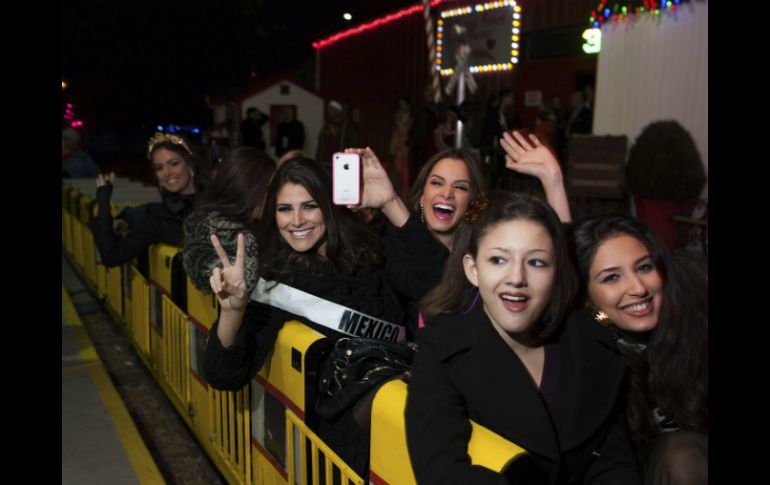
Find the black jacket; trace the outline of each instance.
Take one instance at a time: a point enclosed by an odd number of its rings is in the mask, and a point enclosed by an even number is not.
[[[319,331],[334,341],[344,335],[283,310],[256,302],[250,301],[234,344],[227,348],[223,347],[217,336],[218,320],[212,327],[203,361],[205,378],[216,389],[238,391],[256,375],[274,346],[278,333],[286,321],[296,319]],[[285,281],[288,285],[316,296],[390,322],[401,322],[403,315],[399,301],[381,269],[357,269],[353,270],[330,270],[322,274],[298,273],[292,281]]]
[[[427,292],[439,283],[450,250],[433,237],[417,214],[412,213],[404,226],[397,228],[389,222],[385,222],[382,248],[385,261],[385,270],[390,283],[398,293],[406,312],[405,323],[411,340],[417,327],[419,309],[417,303]]]
[[[114,232],[110,200],[113,185],[108,184],[97,189],[96,200],[98,207],[98,213],[90,222],[95,244],[99,251],[101,262],[107,267],[114,267],[130,261],[146,252],[151,245],[157,243],[163,243],[181,247],[183,240],[183,218],[190,212],[196,195],[182,195],[164,194],[162,203],[150,203],[146,205],[146,213],[139,225],[123,237]]]
[[[584,311],[574,312],[554,341],[558,343],[558,375],[552,401],[548,407],[522,363],[500,337],[479,304],[468,316],[448,315],[437,318],[431,327],[418,333],[419,349],[415,358],[406,408],[407,445],[417,481],[420,485],[439,484],[508,484],[506,477],[479,466],[471,466],[466,452],[471,430],[468,419],[472,419],[526,450],[537,465],[547,473],[552,483],[569,484],[575,483],[632,485],[640,483],[637,467],[625,420],[625,365],[613,342]]]

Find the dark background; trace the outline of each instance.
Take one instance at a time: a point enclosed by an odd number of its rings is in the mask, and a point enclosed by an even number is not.
[[[71,0],[62,4],[62,78],[71,86],[62,92],[62,103],[73,103],[76,117],[84,122],[84,131],[107,130],[126,136],[140,128],[152,130],[155,125],[173,123],[204,128],[210,124],[211,114],[206,105],[206,96],[228,95],[261,78],[277,74],[291,74],[309,85],[313,84],[315,54],[311,42],[409,5],[418,4],[417,0],[343,0],[337,1],[293,0]],[[342,18],[343,12],[350,12],[354,18],[348,22]]]

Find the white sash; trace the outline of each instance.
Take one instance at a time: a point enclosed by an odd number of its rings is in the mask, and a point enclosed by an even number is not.
[[[250,297],[251,300],[270,305],[304,317],[316,323],[345,334],[357,337],[363,337],[396,342],[404,342],[406,338],[406,330],[404,326],[384,321],[344,306],[318,297],[290,286],[260,278]]]

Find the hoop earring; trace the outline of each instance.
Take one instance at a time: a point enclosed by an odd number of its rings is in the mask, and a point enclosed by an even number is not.
[[[421,201],[419,202],[420,212],[420,219],[423,224],[425,223],[424,212],[423,202]]]

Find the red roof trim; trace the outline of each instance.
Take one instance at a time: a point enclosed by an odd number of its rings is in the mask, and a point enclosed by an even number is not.
[[[353,28],[341,32],[316,42],[312,43],[313,48],[317,50],[335,43],[346,38],[357,35],[370,30],[374,29],[418,12],[422,12],[424,8],[423,4],[418,4],[411,7],[409,7]],[[432,0],[430,4],[432,8],[445,0]]]

